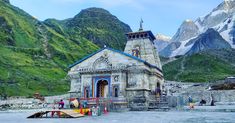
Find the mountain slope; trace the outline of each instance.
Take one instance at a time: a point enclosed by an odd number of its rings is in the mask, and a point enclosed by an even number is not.
[[[98,49],[98,46],[78,32],[72,30],[70,34],[69,30],[70,28],[64,26],[70,19],[59,21],[51,19],[44,22],[39,21],[19,8],[13,6],[6,0],[0,0],[0,72],[0,95],[15,96],[32,96],[36,91],[44,95],[52,95],[66,93],[69,89],[69,83],[67,75],[67,67],[75,61]],[[113,35],[113,38],[118,39],[120,34],[124,34],[126,32],[120,32],[119,34]],[[105,32],[112,32],[113,29],[108,28]],[[123,48],[120,44],[114,47]],[[103,37],[104,39],[106,37],[106,33],[104,33]],[[88,29],[93,29],[93,26]],[[109,41],[112,43],[113,39]],[[96,38],[96,35],[92,36]]]
[[[131,31],[130,27],[126,24],[122,22],[116,17],[108,12],[108,11],[101,8],[89,8],[83,10],[73,18],[61,21],[53,20],[49,20],[51,19],[44,21],[46,22],[44,23],[53,28],[55,27],[55,30],[59,33],[65,34],[74,39],[76,39],[78,35],[84,37],[99,46],[102,47],[105,45],[118,49],[123,50],[125,46],[126,42],[125,32],[126,33],[131,32]]]
[[[163,66],[163,70],[165,78],[165,79],[170,80],[178,81],[193,82],[205,82],[222,79],[229,76],[235,76],[235,57],[233,57],[235,54],[235,50],[233,49],[223,50],[225,49],[222,49],[218,50],[211,50],[191,55],[192,56],[183,56],[180,58],[172,62],[168,63]]]
[[[84,56],[88,53],[90,53],[97,49],[98,47],[86,39],[84,38],[79,38],[75,41],[80,43],[80,45],[58,33],[51,28],[48,27],[28,14],[22,10],[18,8],[13,6],[7,2],[0,0],[0,36],[1,40],[0,44],[0,89],[0,95],[5,94],[9,96],[16,95],[20,95],[29,96],[36,92],[39,92],[44,95],[50,95],[63,93],[68,91],[69,85],[68,81],[66,81],[66,69],[69,64],[73,63],[76,59]]]

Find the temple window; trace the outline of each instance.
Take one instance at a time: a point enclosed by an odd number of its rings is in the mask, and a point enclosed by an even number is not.
[[[137,35],[137,38],[139,38],[139,35]]]
[[[84,87],[84,98],[89,98],[89,87]]]
[[[118,85],[114,85],[113,88],[113,97],[118,97],[119,96],[118,92],[119,94],[119,86]]]
[[[144,35],[145,38],[148,36],[146,32]]]
[[[132,55],[138,57],[139,57],[139,50],[137,49],[133,49],[132,51]]]
[[[137,47],[136,45],[132,51],[132,55],[138,57],[140,57],[140,46],[137,45]]]
[[[118,88],[115,88],[114,91],[115,95],[114,93],[114,97],[118,97]]]

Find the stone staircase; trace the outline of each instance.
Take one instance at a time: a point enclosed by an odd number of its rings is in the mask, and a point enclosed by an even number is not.
[[[170,109],[168,105],[167,98],[166,96],[157,97],[153,96],[151,96],[149,101],[149,105],[148,110],[153,111],[168,111]]]

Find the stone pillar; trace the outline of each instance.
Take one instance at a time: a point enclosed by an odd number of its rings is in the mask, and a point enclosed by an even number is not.
[[[128,104],[128,108],[129,106],[130,110],[135,111],[147,111],[149,106],[149,100],[150,90],[144,89],[138,89],[128,88],[126,89]]]
[[[71,84],[70,85],[70,89],[69,94],[70,92],[70,97],[73,98],[81,97],[81,79],[79,74],[70,74],[69,77],[70,75]]]

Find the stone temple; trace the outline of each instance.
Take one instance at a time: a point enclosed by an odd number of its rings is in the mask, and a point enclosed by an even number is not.
[[[138,107],[138,111],[140,106],[144,111],[148,106],[149,95],[153,93],[156,88],[162,88],[164,81],[161,64],[158,53],[154,45],[155,36],[153,35],[151,31],[144,31],[141,24],[139,31],[135,32],[126,33],[127,41],[124,52],[117,50],[111,48],[105,47],[91,54],[76,62],[70,66],[70,70],[68,74],[71,80],[71,88],[69,92],[72,97],[89,98],[122,98],[126,99],[129,107],[134,110]]]

